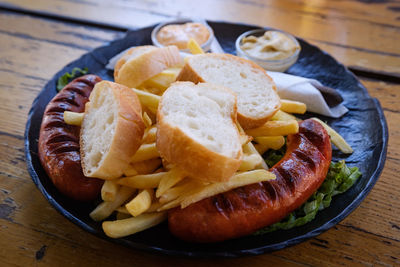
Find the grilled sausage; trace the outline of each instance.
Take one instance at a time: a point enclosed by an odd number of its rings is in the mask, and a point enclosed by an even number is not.
[[[67,196],[79,201],[89,201],[95,199],[100,192],[103,181],[98,179],[85,177],[82,171],[80,153],[79,139],[80,127],[69,125],[64,122],[63,115],[64,111],[84,112],[85,105],[93,88],[96,83],[101,81],[101,78],[95,75],[86,75],[74,80],[65,87],[50,101],[46,108],[44,113],[40,131],[39,144],[39,156],[42,165],[55,186],[60,192]]]
[[[183,209],[177,208],[168,213],[169,230],[177,237],[184,240],[194,242],[216,242],[248,235],[259,229],[279,221],[301,205],[315,192],[325,179],[330,165],[332,152],[329,136],[325,130],[318,122],[309,119],[299,123],[299,133],[287,136],[287,150],[284,157],[269,170],[277,176],[275,180],[248,185],[202,200]]]

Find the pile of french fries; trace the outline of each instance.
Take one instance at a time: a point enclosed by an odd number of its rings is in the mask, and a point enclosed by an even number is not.
[[[154,226],[160,223],[166,219],[168,210],[177,207],[184,208],[191,204],[211,196],[239,187],[268,180],[275,179],[275,175],[268,171],[268,167],[261,155],[270,149],[277,150],[285,144],[284,136],[297,133],[299,128],[297,118],[290,113],[304,114],[306,110],[306,104],[288,100],[281,100],[281,109],[266,123],[260,127],[244,131],[239,124],[237,126],[239,130],[244,153],[239,171],[227,182],[207,183],[192,178],[182,170],[162,160],[156,146],[156,114],[160,98],[163,93],[176,78],[181,68],[168,69],[146,81],[138,88],[132,88],[138,96],[143,108],[143,117],[146,127],[141,146],[131,159],[130,166],[124,172],[124,176],[113,180],[106,180],[101,190],[101,197],[103,201],[89,214],[94,221],[103,221],[115,213],[115,220],[106,221],[102,223],[103,230],[109,237],[116,238],[127,236]],[[323,124],[332,138],[333,143],[345,153],[352,153],[351,148],[340,135],[320,120],[316,119]],[[81,125],[83,114],[65,111],[64,116],[66,123],[74,125]],[[196,42],[192,40],[188,44],[190,51],[194,54],[204,53]]]

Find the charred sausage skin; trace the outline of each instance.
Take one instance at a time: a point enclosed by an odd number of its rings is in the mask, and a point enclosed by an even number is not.
[[[323,182],[327,174],[331,160],[332,152],[329,136],[323,127],[316,121],[309,119],[299,123],[299,133],[287,136],[287,150],[283,158],[269,170],[277,176],[275,180],[245,186],[202,200],[183,209],[177,208],[169,212],[168,216],[169,228],[174,235],[181,239],[192,242],[216,242],[248,235],[261,228],[281,220],[304,203],[317,189]]]
[[[64,111],[80,112],[84,112],[86,102],[89,100],[89,96],[95,84],[101,81],[101,78],[95,75],[85,75],[74,80],[65,87],[50,101],[45,110],[42,121],[38,146],[40,161],[46,172],[58,190],[65,195],[79,201],[89,201],[96,198],[100,192],[103,181],[98,179],[85,177],[82,171],[80,153],[79,137],[80,131],[80,127],[66,124],[63,118]]]

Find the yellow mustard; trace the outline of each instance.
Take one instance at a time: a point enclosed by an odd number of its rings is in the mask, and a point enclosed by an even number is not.
[[[180,49],[187,49],[187,43],[191,37],[200,45],[204,43],[209,39],[210,35],[209,31],[203,24],[199,23],[186,23],[184,24],[173,24],[167,25],[161,28],[158,32],[156,36],[159,43],[166,46],[169,45],[176,45]]]
[[[295,43],[292,39],[285,34],[281,32],[277,31],[266,31],[261,37],[251,36],[253,35],[243,38],[240,46],[242,50],[252,57],[264,60],[278,60],[287,58],[294,54],[298,50],[300,49],[299,45]]]

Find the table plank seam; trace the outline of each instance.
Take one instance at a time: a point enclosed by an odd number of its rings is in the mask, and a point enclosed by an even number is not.
[[[364,229],[348,224],[339,223],[338,225],[343,227],[351,229],[357,231],[367,234],[369,234],[373,236],[381,238],[381,239],[386,239],[397,242],[400,242],[400,239],[396,239],[391,237],[384,236],[379,234],[373,233]],[[383,241],[385,240],[381,240]]]
[[[16,37],[24,39],[33,40],[35,41],[46,42],[50,43],[64,46],[77,49],[79,50],[90,51],[92,50],[92,47],[88,46],[77,45],[73,43],[64,42],[60,41],[56,41],[43,38],[37,38],[27,34],[19,33],[14,33],[1,30],[0,29],[0,34],[4,34],[4,35]]]
[[[130,28],[125,27],[115,24],[98,22],[94,22],[89,20],[79,19],[68,16],[62,15],[55,15],[49,12],[41,11],[36,11],[23,8],[16,6],[0,3],[0,10],[36,17],[44,19],[48,19],[54,21],[75,24],[82,26],[88,26],[97,28],[101,29],[105,29],[125,32]]]
[[[376,81],[381,81],[389,83],[400,84],[400,74],[392,73],[391,72],[377,71],[372,70],[363,68],[358,66],[347,66],[348,69],[353,72],[356,76]]]
[[[133,28],[125,27],[118,24],[106,23],[100,22],[96,22],[89,20],[82,19],[64,15],[55,15],[50,12],[42,11],[38,11],[27,9],[13,5],[2,3],[0,3],[0,10],[26,15],[48,19],[60,22],[78,24],[84,26],[89,26],[103,29],[107,29],[124,32],[130,29],[135,29]],[[378,72],[371,70],[367,69],[361,70],[356,67],[349,67],[350,70],[354,71],[357,76],[377,79],[378,80],[400,83],[400,78],[397,74]],[[373,50],[350,46],[343,45],[324,41],[309,39],[316,42],[320,42],[328,45],[351,49],[354,49],[359,51],[381,55],[385,55],[397,57],[400,57],[400,54],[377,51]]]
[[[19,135],[14,134],[2,131],[0,131],[0,135],[14,138],[20,140],[24,140],[24,137]]]
[[[307,38],[308,40],[325,44],[333,46],[335,46],[348,49],[352,49],[358,51],[365,52],[373,54],[381,55],[385,56],[400,57],[400,54],[396,53],[380,51],[376,50],[359,47],[350,45],[339,44],[334,42],[325,41],[311,38]]]
[[[0,72],[4,72],[12,74],[16,74],[14,75],[24,78],[36,80],[46,82],[49,80],[41,77],[29,75],[19,72],[17,72],[12,70],[0,68]]]

